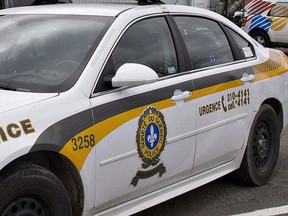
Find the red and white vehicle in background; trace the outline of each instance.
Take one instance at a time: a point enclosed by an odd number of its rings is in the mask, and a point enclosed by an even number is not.
[[[243,29],[257,41],[263,45],[269,47],[288,47],[288,25],[287,27],[288,19],[288,0],[273,0],[269,1],[265,0],[252,0],[246,7],[239,11],[234,14],[234,21],[238,23]]]

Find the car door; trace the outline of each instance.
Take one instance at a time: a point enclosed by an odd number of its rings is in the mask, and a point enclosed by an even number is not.
[[[288,25],[287,27],[288,19],[288,12],[287,14],[288,6],[288,2],[277,2],[271,10],[269,15],[270,15],[272,20],[271,27],[270,27],[272,31],[271,34],[273,34],[274,38],[274,42],[279,43],[284,43],[288,44]]]
[[[253,51],[248,42],[244,40],[241,36],[237,36],[238,44],[233,44],[236,52],[232,52],[231,43],[233,40],[233,31],[227,29],[223,31],[225,27],[210,19],[199,17],[175,16],[174,19],[182,35],[188,51],[191,67],[195,72],[195,76],[193,80],[195,90],[192,94],[197,106],[196,116],[197,126],[197,133],[196,152],[193,170],[193,175],[204,171],[234,159],[244,143],[244,135],[252,108],[251,82],[255,77],[251,67],[242,68],[246,58],[254,58]],[[226,35],[231,35],[228,41]]]
[[[105,206],[113,204],[132,198],[180,180],[189,177],[193,163],[195,151],[196,120],[195,115],[196,110],[193,101],[185,102],[189,98],[193,89],[192,81],[185,76],[179,76],[179,67],[173,42],[165,17],[156,17],[138,21],[128,28],[116,45],[111,55],[106,63],[91,100],[96,126],[97,141],[96,150],[96,206]],[[133,63],[147,66],[155,71],[160,78],[155,82],[142,85],[116,88],[111,88],[111,76],[126,63]],[[132,65],[132,69],[141,75],[142,71]],[[127,80],[131,79],[127,75]]]

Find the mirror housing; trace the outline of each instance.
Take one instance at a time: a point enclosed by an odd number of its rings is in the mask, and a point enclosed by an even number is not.
[[[114,77],[112,78],[111,83],[113,87],[134,86],[150,83],[154,82],[159,78],[156,72],[152,69],[144,65],[135,63],[125,63],[118,69]]]

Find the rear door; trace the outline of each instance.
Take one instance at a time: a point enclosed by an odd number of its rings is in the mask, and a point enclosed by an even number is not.
[[[195,89],[192,96],[196,103],[197,136],[196,147],[196,152],[193,170],[193,174],[207,170],[234,159],[243,145],[247,125],[252,108],[253,100],[251,83],[255,77],[251,67],[245,67],[246,59],[250,59],[254,57],[253,49],[249,45],[241,36],[215,21],[201,17],[175,16],[174,19],[182,35],[188,51],[191,67],[195,74],[193,81]],[[237,38],[238,44],[235,44],[233,38]]]

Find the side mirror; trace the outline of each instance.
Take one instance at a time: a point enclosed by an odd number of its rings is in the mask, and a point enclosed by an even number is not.
[[[112,79],[111,82],[113,87],[131,86],[135,86],[154,82],[159,78],[156,72],[152,69],[146,66],[141,64],[131,63],[125,63],[118,69],[115,75]]]

